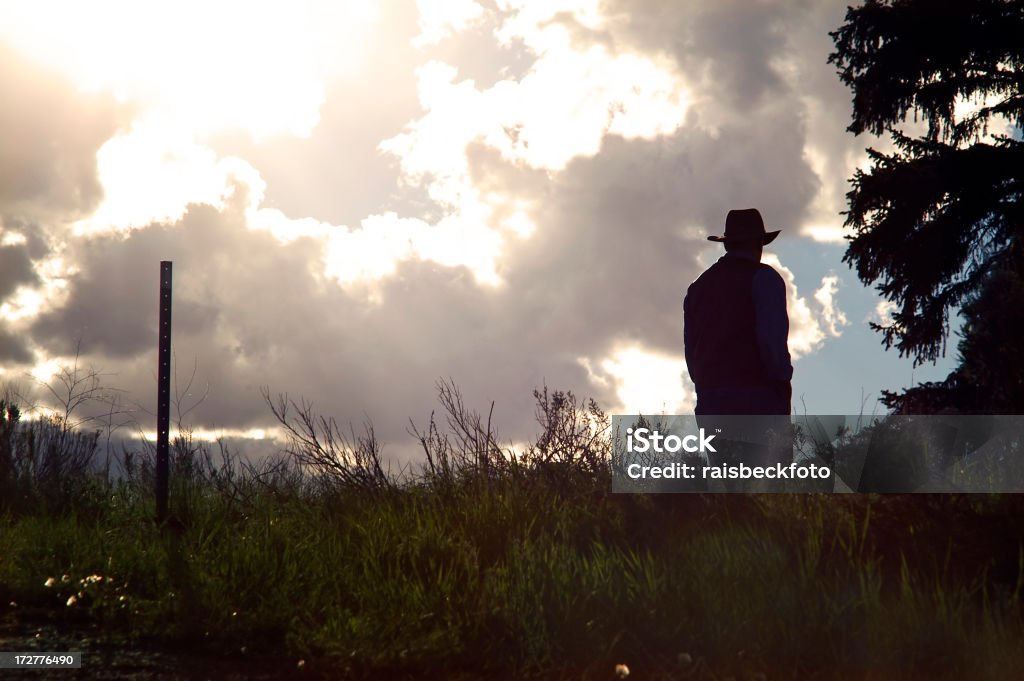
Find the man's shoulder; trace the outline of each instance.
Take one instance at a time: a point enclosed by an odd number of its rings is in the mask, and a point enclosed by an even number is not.
[[[713,276],[713,271],[719,268],[723,258],[719,258],[716,262],[707,267],[697,278],[692,281],[687,290],[689,290],[699,286]]]
[[[770,265],[762,262],[758,264],[758,268],[755,274],[756,279],[765,281],[765,282],[769,281],[773,283],[782,283],[784,286],[784,281],[781,275]]]
[[[688,287],[688,291],[700,289],[707,286],[714,286],[723,279],[730,279],[740,276],[750,276],[752,272],[756,278],[761,267],[765,267],[778,278],[777,273],[769,266],[744,258],[732,257],[727,254],[721,257],[704,270]]]

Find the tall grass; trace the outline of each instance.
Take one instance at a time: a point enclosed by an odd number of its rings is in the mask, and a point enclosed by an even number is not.
[[[161,528],[152,523],[152,458],[146,451],[125,456],[122,477],[93,473],[65,483],[88,488],[71,503],[26,503],[48,497],[32,475],[7,473],[0,522],[0,603],[45,612],[59,621],[98,621],[109,634],[149,637],[184,648],[273,657],[309,675],[341,676],[609,678],[616,663],[625,663],[638,678],[734,679],[1013,679],[1024,669],[1023,548],[1009,540],[1022,506],[1014,497],[611,495],[603,413],[566,392],[537,392],[540,432],[533,446],[514,457],[500,447],[489,418],[468,410],[453,384],[440,385],[442,417],[412,431],[425,450],[423,469],[389,473],[369,427],[358,437],[285,396],[267,402],[292,436],[288,457],[258,465],[182,437],[174,443],[171,523]],[[945,536],[981,524],[983,537]],[[6,470],[21,470],[16,446]]]

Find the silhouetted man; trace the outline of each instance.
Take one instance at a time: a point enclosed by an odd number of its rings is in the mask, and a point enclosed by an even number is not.
[[[723,236],[709,236],[707,240],[724,243],[726,253],[690,285],[684,300],[684,343],[686,364],[697,391],[696,415],[790,415],[791,381],[793,370],[788,349],[788,321],[785,284],[780,275],[770,266],[760,263],[763,247],[775,239],[780,231],[766,232],[761,215],[756,209],[729,210]]]
[[[728,212],[724,237],[708,236],[709,241],[724,242],[726,253],[689,286],[684,302],[684,344],[686,365],[697,390],[695,414],[702,429],[720,434],[716,454],[708,454],[711,466],[745,464],[751,467],[792,462],[790,421],[792,365],[788,348],[788,320],[785,283],[774,269],[760,262],[763,246],[773,241],[780,231],[766,232],[762,218],[756,208]],[[768,480],[725,481],[726,491],[769,491],[786,487]],[[745,418],[714,419],[710,416],[740,416]]]

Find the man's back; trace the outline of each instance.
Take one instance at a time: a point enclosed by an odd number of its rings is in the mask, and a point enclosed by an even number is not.
[[[792,373],[787,341],[788,331],[785,284],[776,271],[749,254],[729,252],[706,271],[688,288],[684,304],[684,342],[687,367],[697,389],[698,411],[704,413],[789,413],[789,383]]]
[[[756,339],[756,316],[753,293],[753,278],[759,269],[767,266],[744,258],[723,256],[697,279],[688,289],[684,304],[684,342],[687,362],[693,382],[700,388],[709,388],[763,385],[769,381],[764,366],[759,356]]]

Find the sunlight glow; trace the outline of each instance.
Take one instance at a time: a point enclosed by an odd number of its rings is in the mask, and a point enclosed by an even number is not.
[[[40,312],[45,302],[45,295],[37,289],[24,287],[19,287],[14,293],[8,296],[0,306],[0,319],[13,322],[22,319],[34,317]]]
[[[76,270],[67,266],[63,257],[57,254],[35,263],[36,274],[41,278],[41,285],[34,287],[21,286],[8,296],[0,306],[0,319],[10,322],[17,322],[35,317],[47,307],[60,306],[64,301],[68,286],[66,277]]]
[[[835,173],[841,172],[844,179],[853,174],[853,168],[848,166],[838,169],[830,167],[830,158],[827,153],[808,142],[804,147],[804,157],[819,180],[819,188],[810,207],[811,220],[802,225],[801,234],[809,236],[816,241],[826,243],[845,243],[844,230],[840,213],[845,207],[845,198],[837,187]]]
[[[40,0],[29,3],[5,3],[0,10],[0,37],[28,55],[68,75],[85,90],[108,92],[138,107],[143,118],[156,111],[173,118],[183,128],[202,135],[223,130],[243,130],[258,138],[276,132],[307,136],[319,119],[319,109],[324,97],[324,78],[339,76],[358,66],[366,47],[368,30],[376,21],[376,4],[359,1],[304,3],[183,0],[169,4],[108,0],[86,3],[70,1]]]
[[[562,170],[575,157],[597,155],[606,134],[616,134],[628,139],[649,139],[674,132],[682,125],[687,108],[686,91],[668,63],[660,64],[636,55],[612,55],[599,45],[580,52],[571,46],[567,35],[562,36],[521,81],[504,80],[485,90],[478,90],[472,80],[459,80],[456,67],[435,60],[418,69],[420,101],[428,113],[408,126],[403,133],[381,143],[380,148],[400,157],[405,174],[416,181],[430,175],[443,184],[468,173],[465,148],[477,139],[496,149],[508,160],[552,171]],[[564,27],[552,26],[542,30],[565,34]]]
[[[983,97],[968,99],[961,96],[954,102],[954,119],[960,122],[984,108],[993,107],[1004,99],[1006,95],[990,94]],[[980,141],[990,143],[994,142],[997,135],[1012,135],[1015,129],[1015,124],[1003,115],[994,115],[990,119],[987,131],[983,131],[980,137]],[[1007,69],[1008,73],[1013,71],[1012,67]]]
[[[398,157],[405,183],[424,187],[431,199],[445,211],[445,216],[429,229],[418,220],[392,217],[399,235],[387,248],[393,262],[412,254],[444,264],[468,266],[482,285],[501,285],[498,266],[504,238],[530,236],[536,227],[525,208],[508,206],[504,197],[481,193],[472,178],[467,151],[475,143],[495,149],[509,162],[555,173],[564,169],[572,159],[597,155],[609,133],[629,139],[650,139],[675,132],[684,122],[689,96],[672,60],[615,52],[602,45],[580,47],[573,43],[566,27],[552,18],[571,9],[577,22],[595,28],[602,22],[595,3],[537,3],[501,2],[498,10],[507,13],[496,36],[503,44],[520,39],[538,58],[521,80],[501,80],[482,90],[472,80],[461,78],[455,66],[434,59],[417,69],[419,100],[427,113],[408,124],[402,132],[380,143],[378,149]],[[380,270],[368,262],[352,231],[334,246],[328,262],[349,264],[333,269],[353,271],[353,262],[367,262],[367,273],[393,271],[393,264]],[[454,32],[478,19],[477,11],[465,3],[451,20],[439,15],[433,18]],[[422,3],[421,10],[434,4]]]
[[[566,15],[585,28],[600,29],[603,19],[597,1],[540,3],[502,1],[498,42],[521,40],[539,59],[521,81],[505,80],[481,91],[449,65],[434,60],[419,68],[419,97],[427,113],[379,147],[399,157],[405,180],[423,186],[444,215],[433,224],[388,213],[367,216],[357,227],[332,225],[307,217],[294,218],[262,204],[267,186],[255,167],[243,159],[219,156],[208,144],[207,137],[227,131],[244,132],[258,140],[273,134],[309,136],[317,124],[327,85],[360,69],[379,19],[378,5],[359,0],[249,3],[233,0],[213,4],[189,0],[166,7],[117,0],[83,3],[45,1],[0,5],[0,37],[30,57],[66,74],[83,89],[111,93],[128,105],[135,119],[105,143],[96,156],[104,198],[94,214],[73,224],[74,235],[87,236],[179,221],[192,203],[224,210],[240,191],[246,192],[245,215],[252,229],[269,229],[282,243],[307,236],[324,242],[324,275],[343,284],[389,276],[401,261],[414,258],[470,268],[478,284],[500,286],[499,263],[504,238],[527,238],[535,228],[527,210],[506,206],[502,197],[483,196],[470,176],[466,152],[470,143],[483,142],[513,162],[558,172],[575,157],[596,155],[606,134],[648,139],[677,130],[687,109],[686,93],[672,60],[615,52],[605,45],[575,46],[562,20]],[[478,2],[419,0],[420,42],[424,45],[468,29],[484,15]],[[26,293],[20,307],[26,310],[43,304]]]
[[[801,234],[810,237],[815,241],[822,243],[832,243],[839,244],[846,243],[844,228],[838,224],[805,224],[801,230]]]
[[[515,211],[502,221],[502,226],[513,233],[522,238],[528,238],[536,231],[536,224],[525,211],[520,209]]]
[[[421,33],[413,42],[414,46],[421,47],[436,44],[448,36],[463,30],[483,15],[484,11],[482,7],[473,0],[415,0],[419,16],[419,25]]]
[[[155,222],[174,222],[181,219],[190,203],[203,203],[222,209],[239,181],[262,196],[264,184],[257,171],[245,161],[232,157],[218,158],[212,150],[196,142],[174,122],[167,119],[150,119],[134,126],[131,130],[114,135],[97,153],[98,173],[104,189],[104,199],[94,214],[74,224],[74,233],[80,235],[139,228]]]
[[[57,359],[48,359],[37,363],[29,372],[32,377],[40,383],[47,383],[62,370],[63,364]]]
[[[687,376],[684,359],[680,356],[673,356],[644,349],[639,344],[618,346],[608,357],[601,359],[596,369],[590,358],[580,358],[579,362],[587,371],[592,381],[600,385],[613,385],[619,402],[609,413],[644,414],[674,414],[692,410],[695,398],[684,390],[683,376]]]
[[[133,110],[134,123],[107,141],[97,154],[98,172],[105,196],[95,214],[73,225],[76,236],[138,228],[154,222],[173,222],[181,218],[190,203],[204,203],[222,209],[240,184],[262,192],[265,186],[257,171],[244,160],[218,157],[204,142],[206,136],[227,131],[247,133],[258,140],[274,133],[307,137],[318,123],[327,85],[360,73],[379,17],[377,4],[360,0],[250,3],[235,0],[213,3],[191,0],[165,5],[113,0],[86,3],[44,0],[0,5],[0,38],[32,59],[63,73],[85,90],[111,93]]]
[[[7,230],[0,225],[0,247],[6,247],[26,244],[27,240],[24,234],[11,230]]]
[[[283,429],[278,427],[269,428],[228,429],[191,429],[187,433],[172,431],[170,436],[172,441],[177,437],[187,437],[194,441],[206,443],[211,443],[226,439],[244,439],[260,441],[267,440],[284,443],[288,438]],[[139,434],[145,441],[156,442],[157,434],[156,430],[142,430]]]

